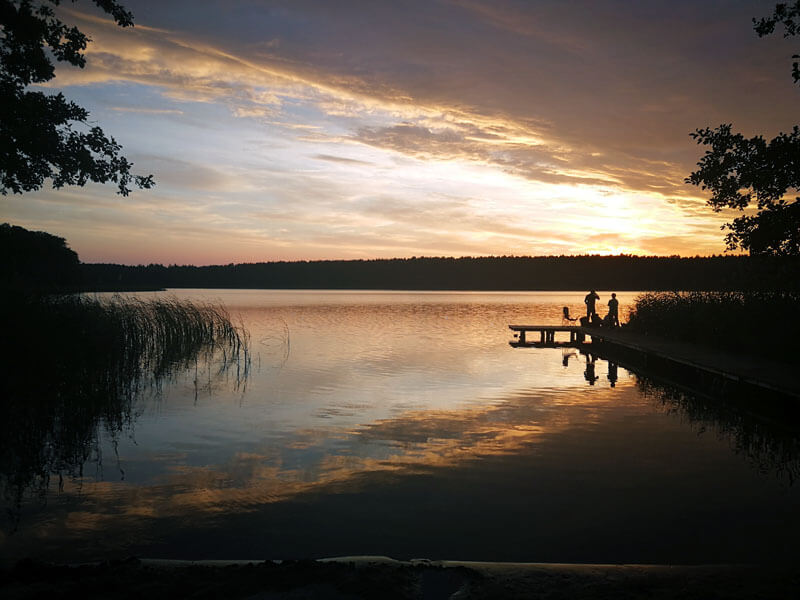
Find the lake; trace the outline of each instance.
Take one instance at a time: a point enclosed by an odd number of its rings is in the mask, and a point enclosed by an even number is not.
[[[7,562],[23,557],[72,562],[125,557],[200,559],[270,559],[360,555],[463,560],[617,563],[722,563],[797,560],[800,525],[797,432],[709,398],[696,398],[571,349],[511,348],[508,323],[561,323],[562,305],[581,315],[583,293],[527,293],[172,290],[135,295],[141,299],[163,296],[221,303],[249,331],[252,356],[248,376],[201,362],[155,386],[141,389],[127,418],[96,427],[79,465],[51,464],[48,473],[36,473],[42,485],[14,488],[19,474],[6,464],[2,482],[8,515],[0,537],[0,559]],[[619,293],[623,319],[637,294]],[[600,292],[603,315],[609,293]],[[753,406],[770,399],[752,398]]]

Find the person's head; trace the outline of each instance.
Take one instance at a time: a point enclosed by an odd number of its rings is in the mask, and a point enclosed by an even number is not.
[[[613,293],[611,294],[612,298],[616,298],[616,293]]]
[[[596,293],[594,289],[590,290],[591,295],[592,294],[595,294]]]

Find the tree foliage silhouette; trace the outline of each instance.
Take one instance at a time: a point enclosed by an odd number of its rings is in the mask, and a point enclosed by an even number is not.
[[[46,178],[51,178],[54,189],[68,185],[84,185],[89,181],[101,183],[113,182],[118,185],[118,194],[129,195],[131,184],[147,189],[154,185],[152,175],[142,176],[130,173],[133,164],[120,154],[121,146],[99,127],[88,125],[89,111],[66,99],[62,93],[48,94],[30,89],[30,85],[44,83],[56,77],[53,59],[83,68],[86,62],[83,52],[91,39],[76,27],[67,25],[56,16],[54,8],[61,0],[0,0],[0,95],[3,115],[0,121],[0,194],[21,193],[41,188]],[[133,26],[133,15],[114,0],[93,0],[94,4],[110,15],[120,27]]]
[[[0,227],[0,255],[3,259],[0,263],[0,293],[7,291],[53,291],[64,287],[78,285],[80,278],[80,263],[77,253],[69,248],[64,238],[40,231],[30,231],[21,227],[3,223]]]
[[[761,136],[747,138],[741,134],[732,132],[732,124],[724,124],[714,129],[699,129],[689,135],[699,144],[710,146],[686,181],[713,193],[707,203],[717,212],[726,207],[745,211],[754,199],[756,212],[739,216],[722,228],[730,230],[725,239],[729,250],[740,248],[753,254],[800,255],[800,198],[788,199],[787,193],[796,193],[800,186],[800,127],[794,126],[789,133],[781,133],[768,142]],[[772,34],[779,23],[784,26],[784,38],[800,34],[800,0],[793,3],[778,3],[772,15],[759,20],[753,19],[754,28],[759,37]],[[794,83],[800,83],[800,68],[796,59],[792,67]],[[800,60],[800,54],[792,57]]]
[[[797,35],[800,31],[800,1],[796,1],[792,4],[778,3],[770,17],[766,17],[759,20],[753,19],[754,28],[759,37],[772,34],[779,23],[784,26],[784,38]],[[800,83],[800,54],[795,54],[791,57],[795,60],[792,66],[792,72],[794,83]]]

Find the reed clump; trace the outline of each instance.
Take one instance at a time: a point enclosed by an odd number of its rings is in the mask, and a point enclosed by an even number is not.
[[[17,363],[15,372],[32,370],[38,373],[37,379],[85,384],[88,380],[78,374],[97,384],[115,381],[124,387],[146,378],[157,380],[193,361],[200,352],[220,352],[222,366],[237,365],[247,367],[249,355],[247,334],[243,327],[237,327],[222,306],[170,299],[142,300],[117,296],[106,300],[77,295],[63,295],[6,299],[3,307],[7,322],[6,331],[17,347],[11,362]]]
[[[650,335],[693,343],[726,350],[763,356],[789,362],[794,355],[792,351],[800,332],[800,293],[787,291],[739,292],[729,291],[725,292],[660,292],[641,294],[636,300],[627,325],[631,330]]]
[[[170,299],[140,300],[133,298],[100,299],[76,295],[28,295],[4,293],[0,297],[6,357],[0,364],[0,485],[7,500],[18,503],[24,490],[46,489],[51,472],[75,477],[96,447],[100,427],[115,434],[131,426],[135,417],[135,400],[145,391],[157,394],[165,380],[201,363],[209,373],[234,373],[238,384],[248,377],[250,362],[248,334],[244,328],[236,325],[222,306]]]

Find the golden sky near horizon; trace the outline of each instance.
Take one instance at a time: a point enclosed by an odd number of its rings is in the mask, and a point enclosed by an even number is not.
[[[791,39],[756,37],[750,18],[769,14],[774,3],[759,1],[672,2],[374,1],[155,2],[125,1],[136,17],[136,27],[121,30],[83,1],[61,13],[92,36],[85,70],[62,66],[50,86],[91,110],[92,118],[120,142],[140,173],[154,173],[158,186],[122,198],[111,185],[49,190],[3,198],[3,221],[64,236],[85,262],[209,264],[299,259],[610,253],[705,255],[724,251],[722,225],[732,214],[714,214],[705,204],[704,192],[683,182],[703,152],[687,135],[696,128],[731,122],[744,134],[772,136],[796,123],[798,92],[790,77]]]

